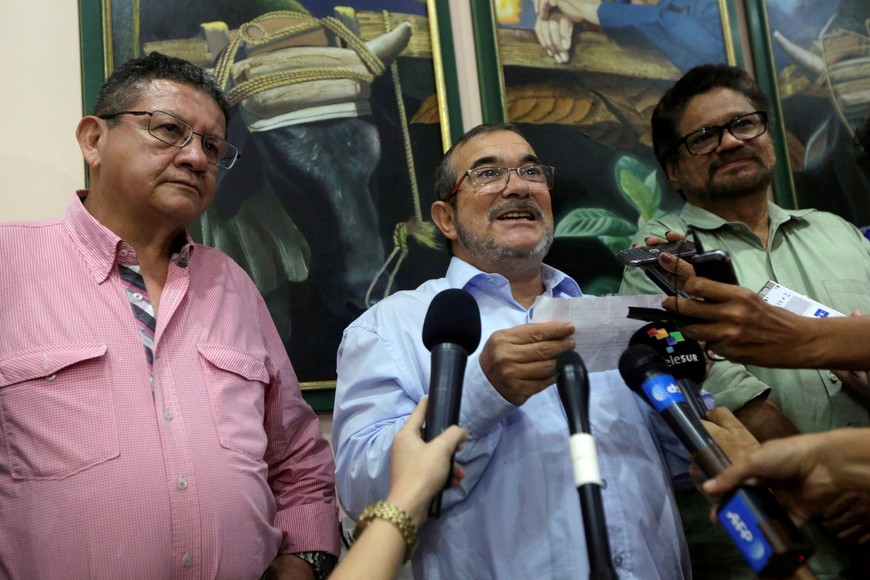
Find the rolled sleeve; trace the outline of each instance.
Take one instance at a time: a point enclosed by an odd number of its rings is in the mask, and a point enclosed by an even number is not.
[[[267,317],[264,327],[268,340],[272,366],[270,370],[270,385],[266,396],[264,425],[268,438],[268,444],[264,458],[268,466],[268,483],[274,494],[276,505],[275,525],[282,530],[283,536],[280,553],[319,551],[336,555],[340,554],[340,541],[337,504],[335,494],[335,465],[329,444],[320,431],[318,417],[302,397],[297,378],[276,331],[267,312],[260,312]]]
[[[734,412],[750,401],[760,396],[768,396],[771,390],[768,385],[751,374],[743,365],[727,361],[720,361],[713,364],[708,376],[702,386],[714,395],[717,405],[725,407]]]

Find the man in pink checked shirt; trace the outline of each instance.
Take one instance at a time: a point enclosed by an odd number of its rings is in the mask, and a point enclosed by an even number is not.
[[[81,119],[76,134],[90,172],[90,190],[80,191],[61,220],[0,225],[0,578],[203,578],[256,579],[262,576],[297,579],[326,577],[339,551],[333,457],[313,412],[301,397],[296,376],[263,301],[249,277],[224,254],[192,242],[185,229],[206,210],[214,196],[219,168],[231,168],[238,150],[225,140],[229,105],[210,75],[185,61],[153,53],[122,65],[102,87],[93,114]]]

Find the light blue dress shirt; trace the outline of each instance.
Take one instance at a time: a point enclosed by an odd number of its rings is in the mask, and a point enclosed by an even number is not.
[[[487,338],[495,331],[531,322],[532,313],[513,300],[508,281],[501,275],[484,273],[454,257],[445,278],[428,281],[414,291],[399,292],[377,304],[346,329],[338,354],[338,371],[333,430],[339,495],[343,508],[355,519],[371,501],[388,496],[391,446],[394,435],[429,388],[430,354],[422,343],[421,332],[427,308],[435,294],[450,287],[468,290],[479,304],[482,323],[482,345],[469,357],[464,382],[460,422],[471,434],[456,456],[467,474],[461,486],[444,492],[441,518],[428,520],[420,532],[420,543],[412,559],[416,579],[586,579],[589,574],[580,506],[568,450],[568,425],[555,385],[548,388],[518,407],[503,399],[484,376],[477,359]],[[685,452],[658,416],[652,416],[649,407],[629,390],[615,371],[591,373],[590,418],[604,484],[602,493],[613,560],[620,579],[677,579],[691,576],[688,554],[671,487],[672,475],[684,475],[688,464]],[[560,271],[544,266],[545,296],[574,297],[582,295],[576,282]]]

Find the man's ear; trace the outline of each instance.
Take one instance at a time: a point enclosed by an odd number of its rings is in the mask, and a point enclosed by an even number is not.
[[[679,173],[676,162],[672,160],[667,160],[665,166],[667,175],[669,182],[673,189],[677,191],[681,190],[680,184]]]
[[[452,240],[457,239],[455,220],[455,215],[456,207],[447,202],[438,200],[431,205],[431,215],[433,221],[447,239]]]
[[[93,169],[99,166],[103,141],[108,132],[108,127],[104,121],[94,116],[89,115],[82,118],[79,123],[76,130],[76,136],[83,156],[89,168]]]

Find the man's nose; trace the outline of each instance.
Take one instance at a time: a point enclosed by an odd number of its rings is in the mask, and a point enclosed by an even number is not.
[[[204,150],[204,146],[202,140],[198,135],[194,134],[188,143],[181,148],[176,156],[183,164],[187,164],[196,170],[204,170],[208,168],[208,159]]]
[[[511,167],[508,172],[508,181],[503,191],[503,195],[530,195],[531,189],[529,182],[522,178],[517,170]]]
[[[728,129],[723,129],[721,136],[719,145],[716,150],[723,149],[730,149],[744,145],[744,141],[735,137]]]

